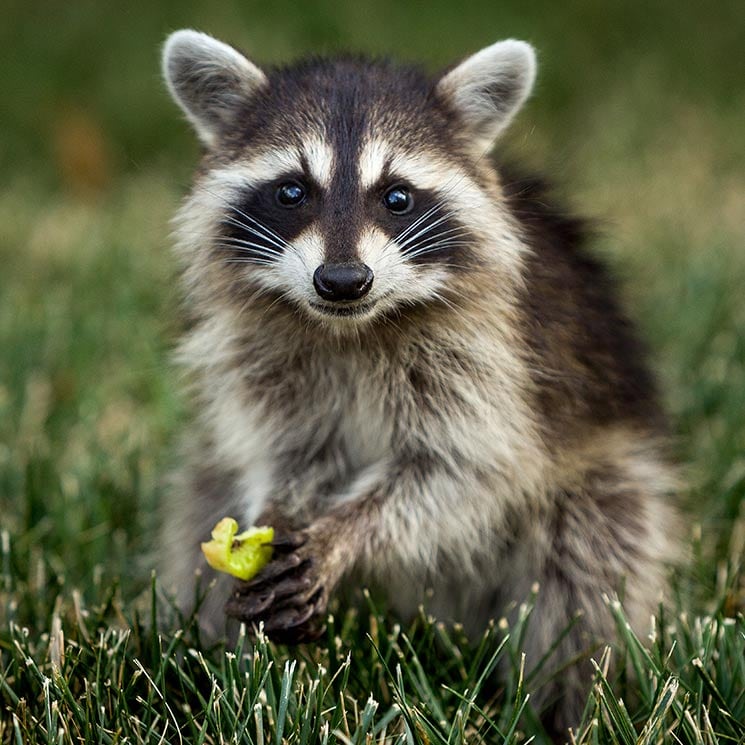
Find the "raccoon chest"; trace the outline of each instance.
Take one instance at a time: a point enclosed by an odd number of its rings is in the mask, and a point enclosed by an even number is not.
[[[376,463],[387,457],[390,451],[393,434],[390,417],[386,415],[386,407],[384,396],[363,381],[352,381],[329,387],[318,403],[323,411],[328,413],[326,428],[327,441],[333,454],[342,461],[346,470],[353,473]]]
[[[371,390],[355,387],[349,392],[348,397],[339,413],[336,428],[336,436],[347,457],[350,469],[355,471],[374,464],[388,457],[392,446],[393,431],[390,420],[386,415],[383,397]]]
[[[394,433],[392,422],[385,399],[379,390],[361,380],[346,380],[340,375],[341,379],[329,377],[325,383],[308,389],[302,399],[305,403],[288,416],[277,449],[276,472],[281,480],[286,480],[292,487],[288,490],[299,498],[301,493],[311,490],[316,497],[329,498],[340,493],[363,472],[370,467],[389,460]]]

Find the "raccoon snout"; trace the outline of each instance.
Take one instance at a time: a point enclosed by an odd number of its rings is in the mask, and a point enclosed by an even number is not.
[[[334,301],[351,301],[360,299],[368,293],[372,285],[374,276],[371,268],[362,263],[346,263],[342,264],[321,264],[313,274],[313,283],[317,294],[325,300]]]

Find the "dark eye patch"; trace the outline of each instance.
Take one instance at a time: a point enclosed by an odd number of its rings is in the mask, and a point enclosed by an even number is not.
[[[373,197],[377,204],[372,206],[372,212],[377,225],[399,245],[403,256],[415,263],[441,262],[461,267],[473,262],[474,258],[469,246],[475,238],[455,213],[449,202],[434,191],[406,186],[406,181],[388,175],[384,185],[373,190]],[[410,192],[412,199],[411,209],[403,213],[392,212],[385,203],[385,197],[402,186]]]
[[[265,182],[245,191],[226,207],[221,224],[220,239],[217,243],[221,253],[232,252],[234,258],[271,260],[284,250],[294,239],[318,217],[320,191],[303,174],[287,174],[271,181]],[[298,185],[304,194],[290,209],[278,199],[279,192],[289,184]]]

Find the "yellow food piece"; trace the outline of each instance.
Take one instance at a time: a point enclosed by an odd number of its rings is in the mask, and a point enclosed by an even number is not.
[[[200,545],[208,563],[215,569],[232,575],[243,580],[249,580],[254,576],[271,560],[273,550],[270,544],[274,537],[274,529],[270,527],[253,527],[237,536],[238,523],[230,517],[226,517],[219,521],[212,531],[212,540]]]

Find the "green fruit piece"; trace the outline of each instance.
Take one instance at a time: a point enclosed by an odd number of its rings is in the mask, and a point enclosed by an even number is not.
[[[271,543],[274,538],[274,529],[270,527],[252,527],[237,536],[238,523],[229,516],[219,521],[212,531],[212,540],[200,545],[208,563],[215,569],[232,575],[244,581],[252,578],[271,560],[273,551]]]

